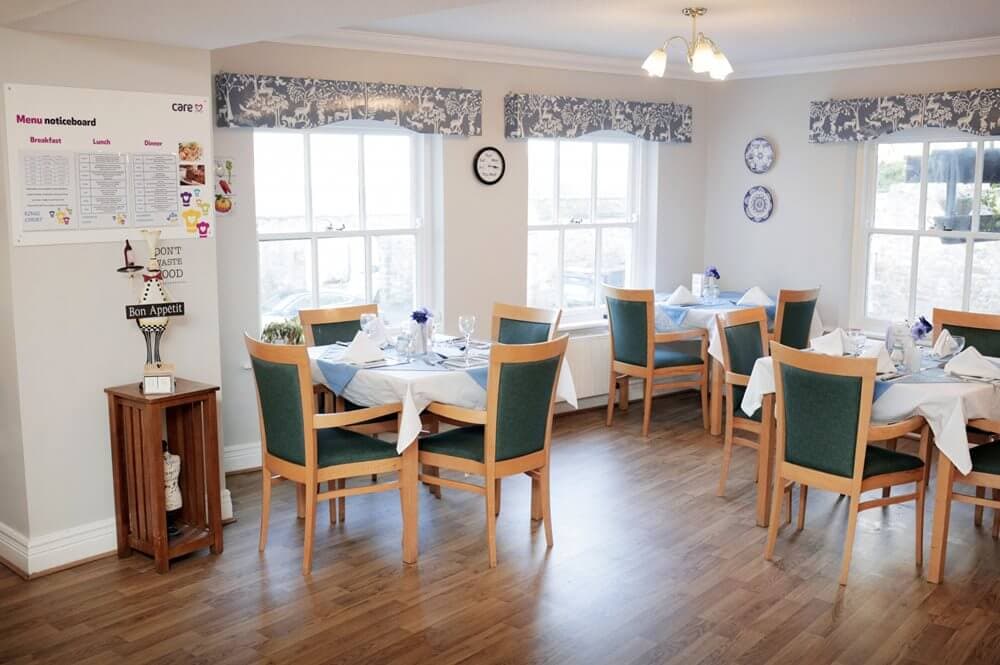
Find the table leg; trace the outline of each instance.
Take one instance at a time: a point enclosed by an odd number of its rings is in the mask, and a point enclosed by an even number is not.
[[[942,581],[946,558],[947,541],[949,528],[951,504],[951,491],[955,470],[947,456],[938,452],[937,457],[938,461],[935,482],[935,505],[933,517],[930,567],[927,574],[928,581],[936,584]]]
[[[713,357],[711,365],[710,408],[710,435],[717,436],[722,433],[722,410],[724,369],[721,363]]]
[[[119,558],[125,558],[131,554],[128,538],[130,526],[129,517],[127,477],[125,471],[125,464],[123,458],[123,445],[121,427],[121,409],[114,396],[109,394],[108,398],[110,435],[111,445],[116,520],[117,554]]]
[[[762,404],[762,419],[761,432],[758,439],[758,475],[756,505],[756,522],[758,526],[766,528],[769,524],[769,502],[771,497],[775,463],[774,459],[776,438],[776,431],[774,413],[774,394],[769,394],[764,397]]]

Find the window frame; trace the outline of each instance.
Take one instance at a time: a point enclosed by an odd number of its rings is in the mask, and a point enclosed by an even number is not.
[[[260,273],[260,248],[262,243],[292,240],[308,240],[310,248],[311,274],[310,278],[311,308],[320,307],[319,240],[362,237],[364,244],[365,272],[365,303],[374,302],[372,263],[372,238],[382,236],[413,236],[415,249],[414,306],[430,302],[433,291],[432,258],[432,230],[429,222],[432,218],[432,149],[425,135],[371,121],[352,121],[306,130],[271,128],[254,128],[253,133],[298,134],[303,135],[304,215],[307,230],[301,231],[262,233],[257,222],[256,205],[254,213],[254,225],[257,254],[258,275],[256,288],[258,324],[263,328],[264,324],[261,308],[264,298]],[[316,231],[313,222],[311,135],[345,134],[358,136],[358,229]],[[387,229],[367,229],[365,178],[364,137],[378,135],[405,136],[410,140],[410,217],[413,223],[411,228]],[[255,151],[251,145],[251,162]]]
[[[528,140],[553,143],[552,224],[531,224],[527,218],[532,199],[528,196],[526,208],[526,252],[530,244],[530,233],[545,231],[558,231],[558,264],[556,280],[559,299],[556,306],[562,309],[561,326],[571,326],[602,320],[606,311],[601,292],[601,270],[602,240],[604,229],[626,228],[632,230],[632,242],[629,274],[623,287],[632,288],[647,281],[645,254],[641,249],[648,236],[648,221],[644,213],[646,196],[643,190],[648,152],[640,139],[625,133],[602,131],[574,138],[549,137]],[[564,142],[586,142],[594,144],[591,157],[590,192],[590,221],[560,223],[559,218],[560,184],[560,144]],[[626,207],[625,222],[596,222],[598,165],[597,145],[601,143],[623,144],[629,146],[629,160],[630,176],[627,180]],[[567,307],[565,303],[565,239],[567,230],[595,228],[594,267],[594,302],[589,306]],[[529,300],[531,285],[526,279],[525,297],[528,304],[534,306]],[[529,157],[527,168],[531,168]]]
[[[851,267],[850,308],[851,326],[878,333],[884,331],[891,321],[869,317],[867,310],[870,240],[873,235],[884,235],[908,237],[912,239],[909,282],[908,319],[912,320],[919,315],[931,317],[931,312],[916,312],[920,243],[921,237],[960,238],[965,240],[965,262],[963,268],[962,310],[969,310],[975,244],[976,240],[990,240],[1000,242],[1000,233],[979,231],[982,200],[985,144],[998,141],[997,137],[987,137],[946,129],[917,129],[903,131],[865,142],[859,146],[857,155],[855,217]],[[976,158],[970,231],[949,231],[927,228],[928,161],[931,143],[970,143],[976,145]],[[921,174],[917,227],[913,229],[880,228],[874,226],[878,173],[878,150],[880,145],[895,143],[922,143]]]

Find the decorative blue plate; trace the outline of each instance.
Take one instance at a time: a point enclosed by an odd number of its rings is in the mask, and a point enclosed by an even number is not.
[[[755,186],[750,188],[744,196],[743,205],[745,213],[750,221],[756,223],[761,223],[769,219],[773,211],[773,199],[770,190],[763,186]]]
[[[751,140],[746,146],[744,156],[746,165],[750,171],[756,174],[760,174],[765,173],[770,170],[773,164],[775,156],[773,147],[767,139],[762,137],[758,137]]]

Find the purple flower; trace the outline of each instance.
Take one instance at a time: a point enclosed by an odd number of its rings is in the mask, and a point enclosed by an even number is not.
[[[927,334],[931,332],[933,327],[924,316],[919,316],[917,322],[913,324],[910,330],[911,337],[916,341],[923,339]]]
[[[430,311],[425,307],[423,307],[412,312],[411,317],[412,320],[421,325],[425,324],[432,315]]]
[[[715,265],[710,265],[705,268],[704,275],[705,277],[709,277],[717,279],[720,279],[720,273]]]

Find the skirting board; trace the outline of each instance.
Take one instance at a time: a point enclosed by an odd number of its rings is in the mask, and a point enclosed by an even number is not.
[[[116,549],[115,520],[112,518],[98,521],[30,539],[5,524],[0,523],[0,557],[11,565],[22,576],[33,577],[49,569],[58,568],[106,554]]]

